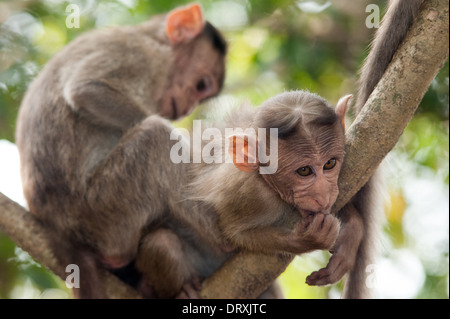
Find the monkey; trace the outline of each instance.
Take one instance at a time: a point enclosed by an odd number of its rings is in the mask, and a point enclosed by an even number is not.
[[[188,165],[186,173],[190,174],[189,183],[180,187],[187,190],[185,199],[200,210],[190,210],[190,225],[184,224],[181,212],[175,211],[156,228],[150,230],[142,241],[135,266],[143,273],[143,282],[150,296],[160,298],[169,298],[177,296],[197,298],[196,290],[201,284],[201,279],[207,277],[237,251],[246,251],[270,254],[300,254],[319,249],[330,250],[338,237],[340,226],[338,219],[330,213],[339,191],[337,184],[339,173],[344,157],[344,129],[343,120],[350,96],[343,97],[334,108],[323,98],[305,91],[292,91],[280,94],[263,102],[257,109],[239,109],[226,123],[229,127],[242,128],[243,132],[226,135],[227,129],[216,123],[215,130],[221,129],[220,139],[212,141],[215,161],[174,165]],[[274,284],[263,296],[267,297],[278,297],[277,288]],[[225,154],[229,154],[231,161],[221,159]],[[268,150],[271,155],[269,161],[264,160]],[[248,128],[258,132],[257,136],[248,132]],[[276,145],[272,145],[271,139],[278,141]],[[261,128],[267,129],[264,133],[259,133]],[[224,148],[229,152],[215,151]],[[267,131],[276,128],[275,132]]]
[[[49,61],[27,90],[20,108],[17,121],[16,141],[20,155],[23,188],[30,212],[50,230],[54,240],[52,250],[61,265],[76,264],[80,270],[80,288],[72,289],[76,298],[103,298],[107,295],[99,277],[99,269],[121,269],[135,259],[141,237],[148,225],[175,206],[179,209],[176,196],[171,203],[165,197],[181,180],[180,167],[166,166],[164,156],[170,149],[168,144],[160,143],[169,121],[185,116],[200,102],[218,94],[223,85],[225,74],[226,41],[219,31],[204,19],[201,7],[197,3],[175,9],[167,14],[155,16],[140,25],[119,27],[89,32],[72,41]]]
[[[366,286],[367,267],[374,262],[378,250],[381,230],[383,222],[382,200],[380,187],[381,183],[380,168],[378,168],[372,177],[338,214],[341,224],[341,232],[332,250],[333,255],[326,267],[310,275],[306,282],[311,285],[322,285],[333,284],[340,280],[344,274],[348,274],[344,288],[343,297],[353,299],[368,298],[372,297],[371,290]],[[359,89],[354,107],[354,114],[358,115],[384,73],[418,13],[423,0],[406,1],[402,0],[390,0],[388,4],[388,8],[379,28],[376,33],[369,53],[362,68],[358,85]],[[345,242],[353,242],[353,247],[342,244]],[[349,216],[353,217],[350,223]]]

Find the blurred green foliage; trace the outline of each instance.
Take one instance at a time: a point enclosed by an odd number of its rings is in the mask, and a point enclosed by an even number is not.
[[[222,96],[232,96],[240,100],[247,99],[256,105],[271,96],[289,89],[306,89],[320,94],[334,104],[343,94],[355,92],[358,69],[365,56],[373,30],[365,27],[366,7],[370,2],[384,6],[384,1],[361,1],[338,0],[333,1],[251,0],[199,0],[208,19],[225,33],[230,45],[227,68],[227,79]],[[162,0],[76,0],[72,1],[54,0],[42,1],[31,0],[27,1],[0,1],[0,139],[14,140],[15,121],[21,100],[29,84],[46,62],[66,44],[82,33],[94,28],[104,28],[112,25],[137,24],[154,14],[166,12],[188,1]],[[410,123],[393,154],[411,168],[406,174],[421,177],[424,170],[430,174],[436,186],[448,191],[449,172],[448,90],[449,89],[448,61],[432,84],[420,106],[417,115]],[[419,234],[408,232],[407,217],[414,204],[408,199],[406,186],[397,180],[389,186],[391,202],[387,205],[386,246],[396,251],[400,249],[409,251],[423,266],[423,281],[419,285],[418,292],[408,297],[427,298],[448,298],[448,225],[446,236],[435,240],[439,245],[433,248],[436,253],[431,265],[412,242]],[[0,232],[0,298],[43,297],[67,297],[67,291],[62,282],[29,258]],[[297,258],[280,278],[287,298],[322,298],[338,296],[341,285],[331,288],[308,287],[304,284],[305,276],[326,264],[330,254],[317,253]],[[67,28],[66,23],[69,13],[65,10],[69,4],[76,4],[81,9],[80,28]],[[393,256],[385,252],[386,261],[394,262]],[[188,125],[188,118],[175,125]],[[448,194],[442,199],[448,206]],[[439,216],[448,215],[448,207]],[[438,222],[448,224],[448,218]]]

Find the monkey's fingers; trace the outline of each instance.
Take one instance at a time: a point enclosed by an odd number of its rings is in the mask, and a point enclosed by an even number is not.
[[[304,232],[312,234],[315,234],[319,232],[324,226],[324,222],[326,218],[325,214],[319,213],[315,213],[317,214],[310,215],[304,218],[303,222],[302,223],[304,228]]]

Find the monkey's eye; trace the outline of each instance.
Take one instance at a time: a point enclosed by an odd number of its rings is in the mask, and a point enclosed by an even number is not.
[[[308,166],[304,166],[306,167],[302,167],[297,170],[297,173],[301,176],[308,176],[312,174],[312,169]]]
[[[336,163],[336,159],[335,158],[331,158],[333,159],[328,160],[323,167],[325,171],[326,170],[329,170],[335,167]]]

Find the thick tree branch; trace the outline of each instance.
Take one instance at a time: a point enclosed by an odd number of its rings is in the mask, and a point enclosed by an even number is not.
[[[392,63],[356,120],[347,131],[347,154],[339,182],[340,194],[335,206],[336,210],[342,207],[360,188],[370,177],[382,160],[394,146],[413,115],[431,82],[448,57],[449,26],[448,7],[448,0],[429,0],[425,4],[417,20],[404,43],[395,56]],[[201,296],[205,298],[254,298],[261,294],[288,265],[292,257],[285,255],[270,256],[266,255],[240,253],[228,261],[214,274],[204,282]],[[50,250],[48,230],[26,210],[0,193],[0,228],[23,249],[40,263],[65,280],[64,266],[59,264]],[[138,298],[139,296],[134,290],[121,282],[117,278],[105,271],[103,275],[108,296],[112,298]]]

